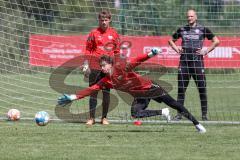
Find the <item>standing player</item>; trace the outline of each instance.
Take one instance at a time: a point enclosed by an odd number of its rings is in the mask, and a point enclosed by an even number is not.
[[[91,54],[89,55],[99,57],[104,54],[112,56],[114,54],[112,50],[107,50],[107,44],[115,44],[114,48],[119,49],[119,36],[115,29],[114,29],[110,27],[111,18],[111,14],[109,11],[103,10],[105,11],[100,12],[98,16],[99,27],[91,31],[88,37],[86,45],[86,54]],[[110,89],[103,89],[103,99],[102,104],[103,108],[102,113],[101,123],[105,125],[108,125],[109,123],[107,119],[107,115],[109,106],[110,98]],[[90,117],[86,124],[89,125],[93,125],[95,122],[95,113],[97,102],[97,98],[98,92],[95,92],[91,94],[89,101]],[[89,87],[90,86],[91,86],[98,82],[101,78],[105,76],[103,72],[102,72],[94,66],[94,64],[90,62]],[[84,65],[88,67],[84,67],[84,71],[89,71],[88,66],[89,65]]]
[[[218,38],[207,28],[197,23],[197,15],[195,10],[191,9],[187,11],[187,15],[188,25],[184,26],[180,28],[172,35],[172,39],[168,40],[170,45],[177,53],[181,55],[180,60],[178,74],[178,94],[177,101],[183,105],[184,105],[185,93],[189,83],[189,79],[190,80],[192,76],[198,89],[201,103],[202,120],[208,120],[207,115],[207,108],[208,110],[207,101],[206,80],[204,70],[204,57],[216,47],[219,43]],[[212,41],[211,46],[206,49],[203,49],[203,42],[205,38]],[[182,40],[182,47],[177,47],[175,43],[180,37]],[[175,116],[175,120],[181,120],[183,116],[179,113]]]
[[[191,121],[192,121],[196,128],[199,133],[205,133],[206,129],[196,120],[186,108],[175,100],[162,88],[157,84],[148,79],[141,76],[133,71],[134,68],[139,65],[143,62],[154,56],[159,53],[159,49],[152,49],[150,53],[146,54],[143,54],[128,62],[119,54],[115,54],[114,58],[107,56],[102,56],[100,60],[100,65],[103,72],[107,75],[95,84],[83,90],[79,91],[75,94],[69,95],[64,94],[63,96],[59,97],[58,102],[59,105],[64,105],[70,103],[74,100],[80,99],[92,94],[94,92],[101,89],[106,88],[113,88],[130,94],[134,97],[134,101],[131,108],[131,113],[134,118],[139,118],[155,116],[159,115],[163,115],[169,120],[170,120],[168,108],[160,110],[147,110],[148,105],[151,99],[155,100],[159,103],[163,102],[169,106],[175,109]]]

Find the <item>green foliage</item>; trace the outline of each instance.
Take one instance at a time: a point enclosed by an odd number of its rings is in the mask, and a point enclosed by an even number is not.
[[[173,19],[177,14],[178,16],[178,12],[171,9],[173,8],[177,9],[179,4],[180,3],[176,0],[177,1],[169,0],[155,0],[151,1],[143,0],[139,0],[132,3],[128,4],[123,0],[122,9],[120,13],[119,13],[122,18],[121,19],[120,23],[124,24],[121,29],[123,30],[121,30],[123,34],[138,35],[162,35],[167,33],[165,32],[169,32],[176,23],[177,22],[170,19]]]

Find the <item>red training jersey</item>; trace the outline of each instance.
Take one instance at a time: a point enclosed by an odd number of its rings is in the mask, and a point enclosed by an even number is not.
[[[110,27],[105,30],[107,31],[103,31],[100,27],[97,28],[92,30],[89,35],[86,44],[86,54],[90,54],[92,56],[97,56],[98,59],[103,54],[107,55],[112,56],[114,55],[114,52],[119,53],[120,51],[120,41],[119,36],[116,30]],[[99,69],[99,67],[98,62],[93,61],[95,62],[90,62],[90,68]],[[93,59],[95,59],[94,57]]]
[[[144,61],[145,61],[149,58],[147,54],[144,54],[133,59],[129,62],[128,61],[127,63],[125,58],[121,58],[121,55],[114,55],[115,61],[113,68],[113,72],[100,80],[99,82],[83,90],[77,92],[76,94],[78,99],[80,99],[90,95],[92,93],[99,90],[106,88],[111,88],[125,92],[129,93],[130,94],[135,97],[138,96],[144,95],[144,93],[148,91],[151,87],[152,85],[152,81],[140,75],[133,71],[133,69]]]

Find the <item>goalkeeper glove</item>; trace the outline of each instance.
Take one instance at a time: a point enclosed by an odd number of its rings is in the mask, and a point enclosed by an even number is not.
[[[83,67],[82,70],[83,72],[87,72],[85,71],[89,70],[89,65],[87,60],[85,60],[82,66]]]
[[[83,65],[82,66],[82,70],[85,76],[88,77],[91,71],[87,60],[85,60]]]
[[[77,99],[77,96],[74,94],[70,95],[66,94],[63,94],[62,96],[58,98],[58,104],[61,105],[65,105],[72,102],[72,101]]]
[[[150,53],[148,53],[148,57],[152,57],[162,52],[162,49],[160,48],[152,48]]]

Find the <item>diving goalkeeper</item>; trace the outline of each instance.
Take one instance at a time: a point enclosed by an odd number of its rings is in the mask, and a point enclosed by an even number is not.
[[[131,108],[131,114],[133,118],[141,118],[154,116],[161,115],[165,116],[169,121],[170,119],[169,112],[168,108],[160,110],[147,110],[148,105],[151,99],[152,99],[159,103],[163,102],[172,108],[178,111],[193,123],[199,133],[204,133],[207,131],[186,108],[170,96],[162,87],[148,79],[138,74],[133,71],[134,68],[150,58],[158,54],[161,50],[153,48],[150,53],[143,54],[127,62],[125,58],[120,54],[116,54],[112,57],[105,55],[101,56],[100,61],[99,61],[102,72],[106,74],[100,81],[93,85],[83,90],[78,91],[74,94],[69,95],[65,94],[58,99],[58,104],[63,106],[75,100],[81,99],[92,94],[93,92],[107,88],[111,88],[125,92],[131,94],[134,98]]]

